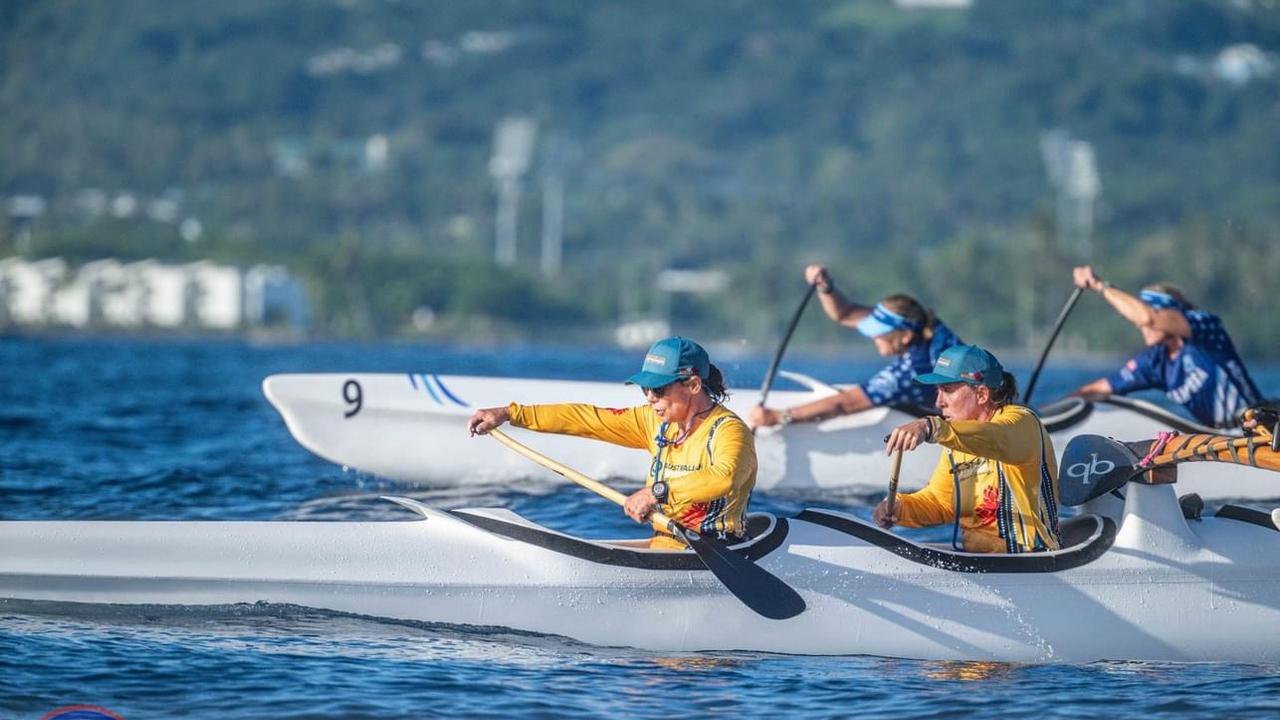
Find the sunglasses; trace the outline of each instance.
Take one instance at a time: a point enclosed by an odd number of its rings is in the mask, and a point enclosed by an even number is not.
[[[641,388],[642,392],[646,398],[651,394],[658,399],[663,398],[670,388],[677,384],[684,383],[689,379],[680,379],[659,387],[649,388]]]

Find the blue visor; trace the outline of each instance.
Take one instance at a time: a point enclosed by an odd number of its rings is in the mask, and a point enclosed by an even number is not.
[[[1172,295],[1167,293],[1151,290],[1144,289],[1139,292],[1139,299],[1154,309],[1166,309],[1170,308],[1179,309],[1184,309],[1185,305]]]
[[[857,323],[856,328],[860,333],[867,337],[874,338],[894,330],[906,329],[915,331],[919,331],[924,326],[920,323],[911,321],[887,308],[882,303],[877,303],[871,313]]]

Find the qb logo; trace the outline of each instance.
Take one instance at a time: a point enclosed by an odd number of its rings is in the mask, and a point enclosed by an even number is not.
[[[1067,476],[1080,479],[1082,483],[1089,484],[1094,475],[1105,475],[1115,469],[1116,464],[1108,460],[1099,460],[1097,453],[1091,453],[1091,459],[1088,463],[1078,462],[1067,467]]]

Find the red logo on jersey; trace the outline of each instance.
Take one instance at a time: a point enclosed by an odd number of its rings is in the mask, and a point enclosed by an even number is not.
[[[999,492],[995,486],[989,486],[984,490],[982,503],[974,507],[974,517],[983,525],[994,523],[999,509]]]
[[[679,519],[682,525],[692,528],[697,529],[706,518],[708,507],[708,503],[694,503],[681,515]]]

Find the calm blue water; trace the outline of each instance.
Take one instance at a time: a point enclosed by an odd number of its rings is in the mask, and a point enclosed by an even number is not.
[[[286,606],[129,608],[0,602],[0,717],[37,718],[55,707],[77,703],[101,705],[130,718],[173,717],[273,718],[549,715],[793,714],[901,718],[969,717],[980,714],[1091,718],[1103,715],[1253,717],[1280,714],[1280,666],[1103,663],[1075,666],[918,662],[865,657],[812,658],[741,653],[678,655],[589,647],[559,638],[353,617]],[[311,344],[298,346],[257,346],[240,342],[0,339],[0,519],[369,519],[399,517],[401,512],[376,497],[390,489],[444,507],[501,505],[559,529],[602,536],[634,534],[637,528],[604,501],[576,488],[533,483],[481,488],[411,487],[348,472],[314,457],[297,445],[258,389],[263,376],[280,372],[428,372],[615,380],[634,372],[636,352],[539,347],[469,348],[422,345]],[[783,365],[836,382],[864,376],[875,363],[795,355]],[[814,503],[867,514],[870,497],[757,497],[759,507],[784,514]],[[768,360],[765,354],[732,356],[722,351],[716,359],[737,386],[758,387]],[[1102,372],[1104,367],[1049,368],[1036,395],[1046,400]],[[1280,367],[1253,367],[1264,390],[1280,395]]]

